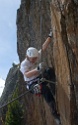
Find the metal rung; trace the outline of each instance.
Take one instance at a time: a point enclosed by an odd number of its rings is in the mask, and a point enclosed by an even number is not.
[[[41,82],[45,82],[45,81],[49,83],[55,84],[56,82],[51,81],[46,79],[47,78],[41,78],[40,80]]]

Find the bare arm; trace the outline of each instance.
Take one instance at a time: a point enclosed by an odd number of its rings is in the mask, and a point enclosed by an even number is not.
[[[43,44],[42,47],[42,51],[45,52],[48,47],[49,43],[51,42],[51,38],[49,36]]]
[[[25,72],[24,75],[28,78],[33,77],[31,76],[39,75],[39,72],[36,68],[30,71]]]

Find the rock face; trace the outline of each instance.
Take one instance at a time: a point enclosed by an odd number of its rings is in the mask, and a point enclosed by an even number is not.
[[[77,70],[78,64],[78,13],[78,4],[77,0],[26,0],[21,0],[21,4],[19,9],[17,11],[17,50],[19,57],[20,63],[25,57],[26,49],[30,46],[37,47],[35,48],[40,49],[42,44],[43,44],[49,33],[51,27],[53,31],[53,38],[51,43],[47,50],[47,51],[44,56],[41,60],[46,62],[47,66],[53,66],[55,69],[56,76],[57,80],[56,91],[56,101],[57,109],[60,114],[62,125],[77,125],[78,123],[77,119],[78,111],[78,90],[77,92],[78,86],[78,68]],[[20,100],[23,106],[24,112],[24,125],[56,125],[56,124],[51,114],[49,106],[47,104],[42,96],[39,97],[31,94],[31,93],[26,94],[28,95],[23,96]],[[19,71],[19,79],[18,76],[18,72],[17,67],[14,66],[10,71],[7,77],[6,83],[6,87],[1,99],[0,104],[1,106],[4,102],[3,100],[5,97],[7,91],[7,97],[9,96],[14,89],[14,88],[18,79],[19,86],[19,90],[20,94],[26,91],[22,74]],[[13,79],[10,83],[9,78],[12,78],[13,72],[13,71],[17,71],[14,75]],[[10,86],[10,90],[11,90],[9,94],[8,90],[8,86]],[[52,85],[49,86],[52,87]],[[14,84],[11,83],[16,83]]]
[[[35,48],[40,49],[41,47],[41,46],[45,40],[47,38],[50,31],[51,23],[50,5],[50,2],[48,0],[44,0],[41,2],[38,0],[22,0],[21,3],[21,5],[17,12],[17,43],[18,53],[20,61],[21,62],[25,57],[26,49],[30,46],[37,47]],[[25,112],[24,116],[25,122],[25,124],[38,125],[51,125],[53,123],[55,125],[55,123],[52,116],[50,112],[50,110],[48,106],[43,98],[44,97],[37,97],[29,93],[25,96],[24,97],[21,101],[23,102]],[[52,64],[53,66],[52,51],[52,47],[50,47],[49,48],[45,55],[48,54],[47,55],[47,57],[45,56],[44,59],[40,59],[43,60],[45,60],[46,64],[51,66]],[[22,82],[23,84],[22,78],[21,76],[20,80],[20,88],[23,88],[20,90],[21,92],[25,91],[25,89],[21,84]],[[50,51],[50,54],[47,53],[49,53]],[[52,44],[50,45],[52,46]]]
[[[18,81],[20,72],[19,71],[18,66],[13,65],[10,69],[6,79],[5,85],[2,95],[0,99],[0,125],[3,125],[5,120],[7,108],[7,106],[6,103],[10,101],[11,101],[12,95],[14,91],[18,85]],[[1,106],[2,108],[5,104],[6,106],[5,107],[1,109]]]
[[[19,10],[18,8],[17,15],[17,39],[18,37],[17,42],[18,53],[20,61],[22,61],[25,57],[26,49],[30,46],[37,47],[37,49],[40,49],[43,42],[44,42],[48,35],[50,31],[51,26],[51,22],[50,17],[51,19],[50,10],[50,2],[47,0],[43,0],[41,3],[39,0],[35,0],[31,1],[33,0],[26,1],[28,0],[23,0],[22,2],[21,0],[21,5]],[[50,57],[48,57],[44,59],[48,61],[48,59],[46,59]]]
[[[77,124],[76,117],[77,119],[77,81],[78,83],[77,76],[78,72],[77,67],[78,62],[77,51],[77,44],[78,38],[77,34],[78,26],[78,16],[77,1],[70,0],[68,1],[64,0],[62,1],[56,0],[52,0],[51,7],[51,15],[50,17],[50,12],[49,7],[50,9],[50,4],[48,0],[42,1],[41,2],[37,0],[32,1],[30,0],[27,2],[26,0],[22,0],[20,8],[18,11],[17,21],[17,25],[18,45],[18,52],[20,60],[21,61],[23,60],[25,56],[25,52],[27,48],[27,47],[32,46],[36,47],[39,49],[40,48],[40,44],[42,45],[49,31],[50,27],[50,21],[51,21],[53,32],[53,38],[54,43],[52,48],[52,45],[47,52],[49,56],[46,59],[46,55],[44,58],[47,64],[55,67],[55,69],[57,80],[57,88],[56,99],[58,111],[60,112],[62,124],[67,125],[73,125]],[[46,115],[42,121],[46,121],[46,124],[52,124],[52,120],[50,123],[50,119],[52,119],[52,116],[46,118],[46,116],[48,116],[51,114],[46,111]],[[33,105],[39,109],[43,106],[45,106],[45,105],[42,100],[42,102],[41,107],[38,103],[38,106],[35,105],[35,99],[36,98],[32,97],[34,100]],[[40,113],[40,116],[36,116],[36,120],[38,118],[40,122],[42,118]],[[37,113],[42,112],[42,110],[39,111],[37,108]],[[41,123],[43,122],[38,123],[39,125],[44,123]],[[41,101],[37,100],[39,104],[40,102]],[[43,107],[43,111],[45,112],[45,110]],[[28,116],[27,113],[26,116]],[[32,109],[31,112],[32,114]]]
[[[19,72],[17,66],[12,66],[14,67],[11,67],[7,76],[6,83],[5,81],[5,86],[0,100],[0,106],[7,102],[7,98],[10,98],[17,84],[19,73],[18,75]]]
[[[53,32],[54,39],[53,52],[54,61],[57,79],[58,82],[57,87],[57,97],[58,107],[61,117],[62,123],[65,125],[77,125],[77,112],[78,100],[77,95],[78,95],[77,91],[78,85],[78,68],[77,70],[78,64],[78,28],[78,8],[76,1],[71,0],[65,1],[67,0],[53,0],[51,4],[51,12]]]

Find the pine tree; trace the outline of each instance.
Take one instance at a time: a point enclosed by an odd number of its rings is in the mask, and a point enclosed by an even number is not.
[[[18,100],[16,100],[16,101],[12,103],[9,105],[8,106],[8,112],[7,110],[6,116],[5,125],[23,125],[22,121],[23,123],[23,113],[22,106],[20,106],[20,104]],[[17,88],[13,95],[13,98],[12,99],[16,98],[18,95],[18,90]]]

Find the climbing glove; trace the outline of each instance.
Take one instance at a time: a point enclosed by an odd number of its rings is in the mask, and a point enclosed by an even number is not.
[[[45,66],[44,62],[41,62],[41,64],[40,62],[37,68],[37,69],[40,73],[44,72],[45,68]]]
[[[50,29],[50,32],[48,36],[52,38],[53,34],[52,29]]]

